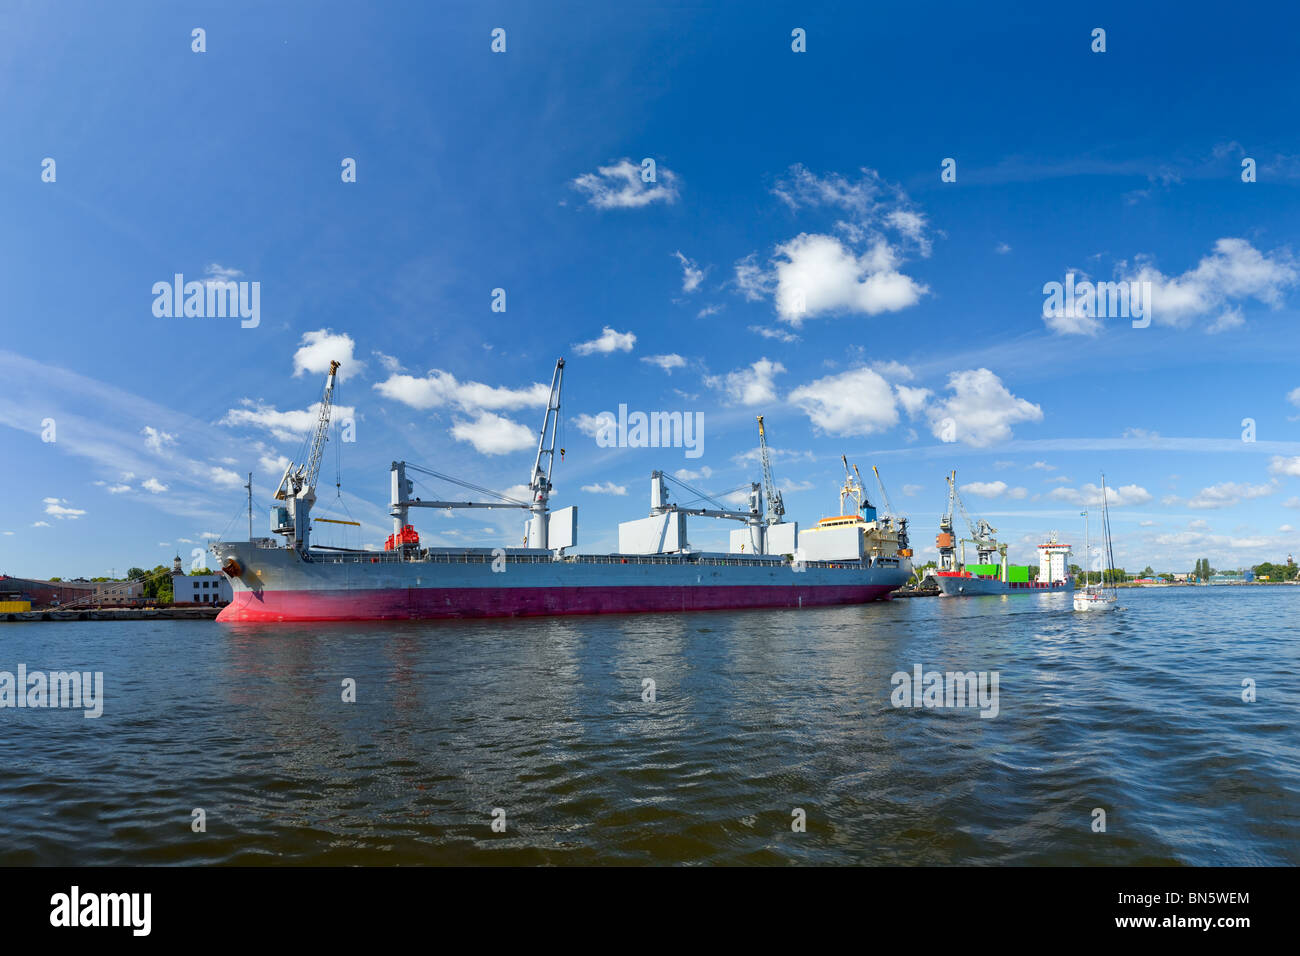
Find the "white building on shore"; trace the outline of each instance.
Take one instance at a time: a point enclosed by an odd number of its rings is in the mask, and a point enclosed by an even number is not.
[[[216,604],[229,603],[233,597],[233,591],[228,578],[221,572],[199,575],[187,575],[183,570],[181,558],[178,554],[174,560],[172,575],[173,603]]]

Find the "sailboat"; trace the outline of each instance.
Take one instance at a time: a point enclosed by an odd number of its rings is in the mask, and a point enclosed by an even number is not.
[[[1103,546],[1104,568],[1101,581],[1095,585],[1087,581],[1085,571],[1085,586],[1073,595],[1073,606],[1075,611],[1111,611],[1117,606],[1117,590],[1114,584],[1114,562],[1105,479],[1103,473],[1101,480]],[[1091,550],[1089,538],[1088,511],[1082,512],[1085,519],[1085,552],[1087,563],[1091,565]],[[1107,577],[1111,578],[1111,584],[1107,584]]]

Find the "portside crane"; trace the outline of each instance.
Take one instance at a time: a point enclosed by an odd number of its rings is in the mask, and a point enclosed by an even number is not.
[[[781,492],[776,488],[772,473],[769,448],[766,439],[764,423],[764,417],[760,415],[757,419],[759,436],[759,445],[763,484],[767,506],[766,524],[771,525],[783,523],[785,511]]]
[[[899,516],[894,509],[888,495],[877,467],[873,465],[872,468],[880,495],[880,501],[884,505],[887,522],[896,533],[898,538],[899,554],[904,557],[912,557],[907,530],[908,518]]]
[[[274,495],[275,501],[286,501],[286,507],[277,514],[272,530],[283,535],[300,554],[306,554],[310,545],[310,512],[316,500],[316,484],[328,432],[339,361],[331,361],[319,409],[317,421],[311,440],[306,460],[301,463],[289,463]]]

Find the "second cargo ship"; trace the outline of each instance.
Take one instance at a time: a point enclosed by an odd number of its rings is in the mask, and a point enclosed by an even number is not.
[[[941,519],[935,546],[939,553],[938,567],[930,573],[943,596],[970,596],[1004,594],[1035,594],[1073,591],[1074,583],[1068,560],[1072,550],[1070,545],[1058,541],[1056,532],[1052,532],[1047,541],[1038,545],[1039,563],[1035,574],[1031,575],[1031,567],[1008,565],[1007,546],[995,540],[997,530],[982,518],[977,521],[970,517],[957,491],[954,472],[947,476],[949,493],[947,510]],[[954,531],[954,515],[958,509],[968,526],[970,537],[958,538]],[[968,542],[973,545],[977,555],[977,563],[966,564],[965,547]]]
[[[220,622],[323,621],[490,617],[802,607],[864,603],[887,597],[912,576],[905,518],[878,514],[863,492],[860,476],[847,470],[840,511],[850,499],[855,508],[800,533],[796,522],[785,522],[782,498],[773,481],[762,418],[759,427],[763,482],[751,484],[746,508],[730,508],[701,494],[713,507],[686,508],[669,500],[668,475],[652,473],[650,516],[619,524],[619,552],[599,555],[573,553],[577,537],[577,508],[552,511],[548,508],[565,361],[556,364],[526,501],[513,499],[405,462],[392,462],[390,513],[394,526],[383,551],[313,547],[310,537],[316,481],[327,436],[337,363],[331,363],[307,460],[289,465],[276,492],[271,531],[283,538],[217,542],[211,547],[233,586],[233,601],[217,616]],[[409,519],[410,508],[515,508],[529,512],[523,548],[425,548]],[[689,545],[686,520],[690,515],[738,521],[726,553],[697,551]],[[409,471],[469,487],[492,501],[424,501],[414,496]]]

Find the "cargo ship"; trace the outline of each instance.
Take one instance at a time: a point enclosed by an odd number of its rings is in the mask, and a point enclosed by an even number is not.
[[[947,510],[941,518],[936,544],[939,555],[938,567],[930,573],[942,596],[961,596],[1035,594],[1074,591],[1074,582],[1069,567],[1070,545],[1059,542],[1057,532],[1051,532],[1048,540],[1038,545],[1039,561],[1037,572],[1031,581],[1031,567],[1007,564],[1007,545],[995,539],[997,531],[987,520],[971,518],[958,494],[954,471],[947,476],[949,491]],[[954,531],[954,517],[958,510],[968,526],[971,536],[959,539]],[[965,563],[965,547],[968,542],[976,549],[977,563]]]
[[[607,554],[577,554],[577,508],[549,509],[564,362],[557,361],[525,502],[404,461],[392,463],[390,513],[394,528],[382,551],[319,547],[310,542],[316,480],[327,435],[337,364],[331,363],[306,460],[289,464],[277,489],[271,515],[272,537],[214,543],[211,548],[233,587],[233,600],[217,617],[218,622],[338,621],[502,617],[767,608],[794,608],[865,603],[886,598],[912,576],[905,519],[879,515],[861,491],[860,477],[840,490],[855,502],[854,512],[820,522],[800,535],[797,522],[785,522],[782,498],[773,481],[763,421],[758,419],[763,483],[751,483],[746,506],[730,507],[657,470],[651,474],[650,516],[618,525],[619,552]],[[410,509],[515,508],[528,513],[523,547],[471,548],[424,547],[410,519]],[[689,545],[687,518],[702,517],[739,521],[726,552],[700,552]],[[482,501],[420,500],[408,472],[473,489]],[[670,499],[670,481],[714,507],[687,507]]]

